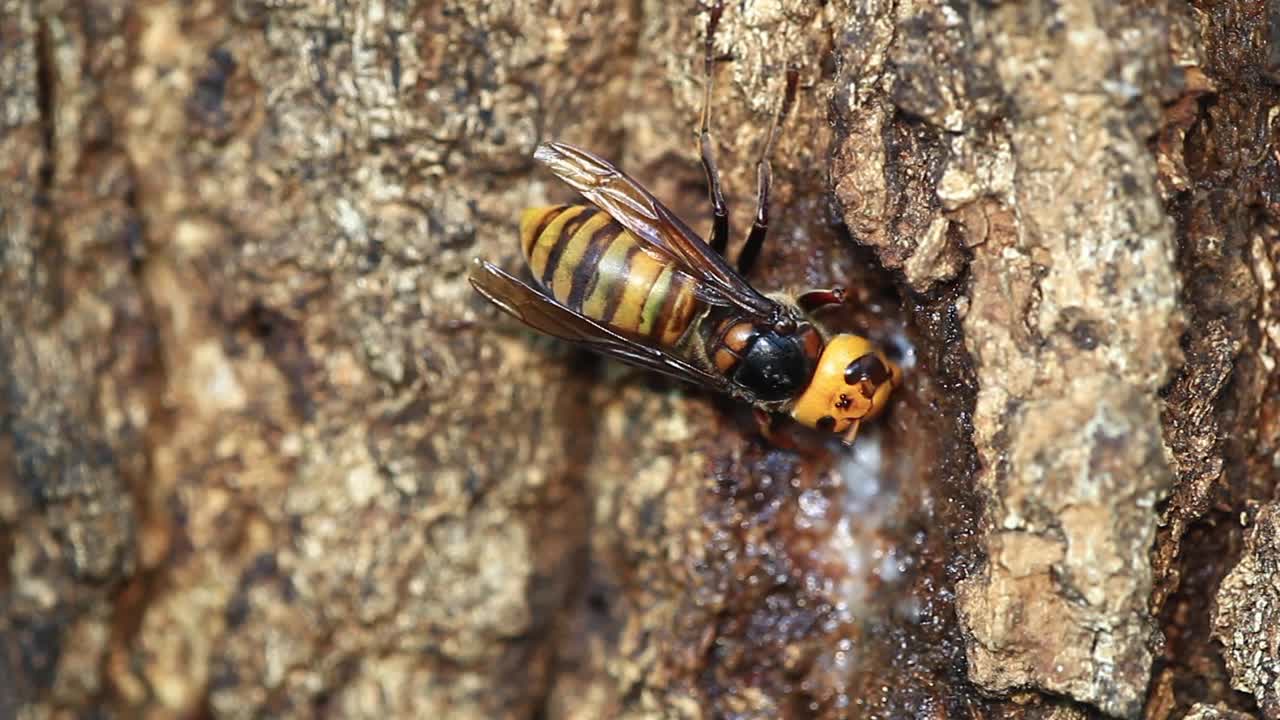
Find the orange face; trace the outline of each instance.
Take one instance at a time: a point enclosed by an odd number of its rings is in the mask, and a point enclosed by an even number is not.
[[[792,418],[806,426],[840,434],[845,443],[852,443],[861,422],[874,417],[883,410],[893,389],[902,384],[902,370],[889,360],[866,339],[855,335],[841,334],[831,339],[823,350],[812,380],[791,411]]]

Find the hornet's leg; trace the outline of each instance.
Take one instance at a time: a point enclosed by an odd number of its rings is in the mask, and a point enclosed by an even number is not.
[[[861,420],[855,420],[847,431],[846,430],[841,439],[842,444],[846,447],[852,447],[860,428]]]
[[[798,71],[794,67],[788,69],[786,88],[783,102],[778,113],[773,120],[757,166],[758,186],[756,216],[747,239],[738,258],[738,271],[744,275],[748,274],[759,255],[767,234],[769,193],[771,181],[771,168],[769,156],[781,119],[787,115],[794,101],[798,80]]]
[[[795,452],[802,456],[816,459],[827,454],[825,446],[821,444],[815,445],[811,439],[804,441],[792,432],[791,424],[787,421],[756,408],[753,412],[759,434],[770,445],[775,448]]]
[[[710,107],[715,63],[713,37],[724,9],[723,0],[718,0],[709,9],[705,42],[705,71],[704,96],[702,105],[699,136],[701,159],[706,176],[713,212],[713,225],[709,245],[722,256],[726,250],[729,232],[728,213],[721,189],[720,180],[713,153],[710,132]]]
[[[789,450],[799,450],[800,448],[791,434],[784,431],[777,427],[774,416],[757,408],[753,408],[753,414],[759,434],[770,444],[777,448]]]
[[[839,287],[828,289],[811,289],[800,294],[797,298],[797,303],[807,314],[826,306],[844,304],[846,297],[844,289]]]

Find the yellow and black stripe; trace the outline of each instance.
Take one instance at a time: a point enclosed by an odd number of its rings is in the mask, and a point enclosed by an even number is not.
[[[608,215],[594,207],[558,205],[525,210],[521,220],[522,248],[534,277],[560,304],[631,336],[646,337],[667,348],[676,345],[685,334],[702,305],[694,291],[696,281],[686,273],[642,250],[639,240]]]

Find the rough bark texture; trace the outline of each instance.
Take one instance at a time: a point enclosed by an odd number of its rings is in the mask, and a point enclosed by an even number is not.
[[[0,717],[185,715],[500,718],[1278,717],[1280,358],[1280,6],[1259,0],[1198,3],[862,1],[729,3],[719,35],[713,129],[736,235],[748,226],[758,154],[790,66],[799,69],[802,90],[775,149],[774,234],[752,283],[766,290],[845,284],[855,301],[822,317],[833,329],[858,329],[902,355],[908,384],[852,452],[820,446],[801,454],[765,445],[740,406],[537,339],[478,299],[465,281],[475,255],[517,267],[520,208],[572,197],[530,158],[539,139],[572,141],[614,159],[699,228],[709,212],[695,149],[704,9],[652,0],[347,2],[0,0],[0,634]]]
[[[1213,622],[1215,638],[1223,644],[1225,660],[1234,688],[1256,697],[1266,717],[1280,717],[1280,505],[1272,503],[1259,510],[1245,539],[1245,551],[1239,562],[1223,580],[1216,596]]]
[[[1140,713],[1151,665],[1153,625],[1147,607],[1155,505],[1172,479],[1162,455],[1157,392],[1175,355],[1177,336],[1173,228],[1158,199],[1156,163],[1143,141],[1153,133],[1172,64],[1168,46],[1170,11],[1123,9],[1108,4],[1008,5],[960,15],[951,7],[926,3],[899,14],[881,69],[871,64],[872,80],[850,99],[851,133],[838,152],[854,167],[836,187],[854,233],[871,236],[885,267],[901,267],[907,283],[919,293],[956,275],[966,248],[972,251],[962,326],[978,389],[972,429],[981,467],[974,481],[987,499],[980,544],[988,563],[959,584],[958,610],[968,641],[969,678],[989,692],[1036,686],[1124,717]]]

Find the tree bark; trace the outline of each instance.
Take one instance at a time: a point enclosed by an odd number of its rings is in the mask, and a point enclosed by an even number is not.
[[[802,86],[773,151],[772,234],[752,283],[766,291],[845,285],[852,301],[819,317],[830,330],[858,330],[902,356],[908,382],[852,451],[818,445],[801,453],[762,441],[744,407],[537,337],[475,296],[465,278],[475,256],[519,268],[519,210],[574,197],[530,156],[540,140],[570,141],[614,160],[697,228],[709,228],[709,205],[696,152],[706,9],[693,3],[394,1],[328,3],[0,0],[0,503],[0,717],[184,715],[491,718],[960,717],[1279,718],[1280,482],[1280,5],[1265,0],[982,3],[936,0],[728,3],[717,35],[712,127],[738,247],[752,216],[757,160],[792,67]]]

